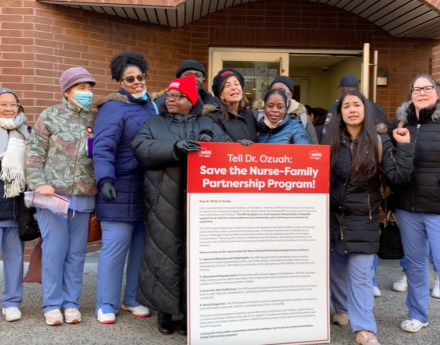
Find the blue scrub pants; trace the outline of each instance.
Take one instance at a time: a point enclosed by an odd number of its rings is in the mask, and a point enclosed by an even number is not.
[[[406,274],[407,261],[406,257],[403,257],[400,261],[400,265],[404,274]],[[433,259],[431,248],[429,250],[429,255],[431,262],[433,266],[434,271],[437,273],[437,270],[434,264]]]
[[[0,245],[2,253],[4,281],[4,290],[1,296],[2,300],[2,308],[19,307],[23,298],[23,262],[24,242],[19,239],[17,227],[0,227]]]
[[[112,221],[101,221],[102,237],[102,246],[99,257],[97,281],[97,295],[95,309],[95,315],[101,307],[104,313],[119,313],[119,307],[125,261],[128,253],[126,276],[126,285],[123,300],[124,305],[130,307],[136,307],[141,305],[135,301],[138,283],[139,268],[144,244],[144,233],[142,221],[134,222]]]
[[[84,263],[86,254],[88,231],[90,212],[82,212],[69,210],[68,218],[57,215],[46,209],[37,209],[36,218],[39,224],[42,238],[42,282],[43,304],[42,310],[46,313],[52,310],[58,309],[79,308],[79,300],[81,293],[83,277]]]
[[[429,267],[428,260],[429,248],[432,248],[432,257],[435,269],[440,267],[440,215],[423,213],[411,213],[397,208],[395,214],[399,224],[406,261],[406,272],[408,284],[408,291],[406,303],[409,313],[409,318],[415,319],[423,323],[429,322],[428,312],[429,294]]]
[[[336,312],[345,313],[349,315],[350,322],[353,332],[365,330],[377,333],[377,328],[373,312],[374,303],[373,288],[373,283],[374,270],[373,265],[375,254],[340,254],[333,250],[330,256],[330,275],[331,299]]]

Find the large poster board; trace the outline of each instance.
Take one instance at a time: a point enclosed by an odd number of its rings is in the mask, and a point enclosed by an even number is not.
[[[329,319],[329,232],[328,228],[329,196],[329,146],[254,144],[248,147],[238,144],[203,143],[201,152],[188,154],[188,248],[188,345],[229,345],[308,344],[330,342]]]

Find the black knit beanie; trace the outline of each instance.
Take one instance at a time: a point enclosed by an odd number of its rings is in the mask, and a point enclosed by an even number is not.
[[[195,70],[199,71],[203,73],[203,77],[207,76],[206,75],[205,67],[202,64],[195,60],[185,60],[180,63],[176,72],[176,78],[180,78],[182,74],[183,73],[188,70]]]
[[[227,68],[220,71],[219,71],[217,75],[215,76],[213,81],[212,90],[215,96],[220,97],[220,90],[221,86],[225,80],[232,76],[235,76],[239,81],[242,88],[244,89],[244,78],[241,73],[237,70],[232,68]]]
[[[294,93],[294,86],[293,82],[289,77],[285,76],[278,76],[274,78],[270,85],[270,89],[276,83],[282,83],[286,85],[289,88],[290,92]]]

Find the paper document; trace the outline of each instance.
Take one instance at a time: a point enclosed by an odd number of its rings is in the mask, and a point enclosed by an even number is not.
[[[52,196],[48,196],[35,192],[25,192],[25,203],[26,207],[31,208],[31,207],[38,208],[44,208],[49,210],[56,214],[67,218],[70,201],[62,196],[55,194]]]

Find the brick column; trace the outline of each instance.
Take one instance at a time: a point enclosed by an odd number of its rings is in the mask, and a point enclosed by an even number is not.
[[[432,52],[432,75],[439,83],[440,81],[440,46],[435,46],[437,47],[433,47]]]

